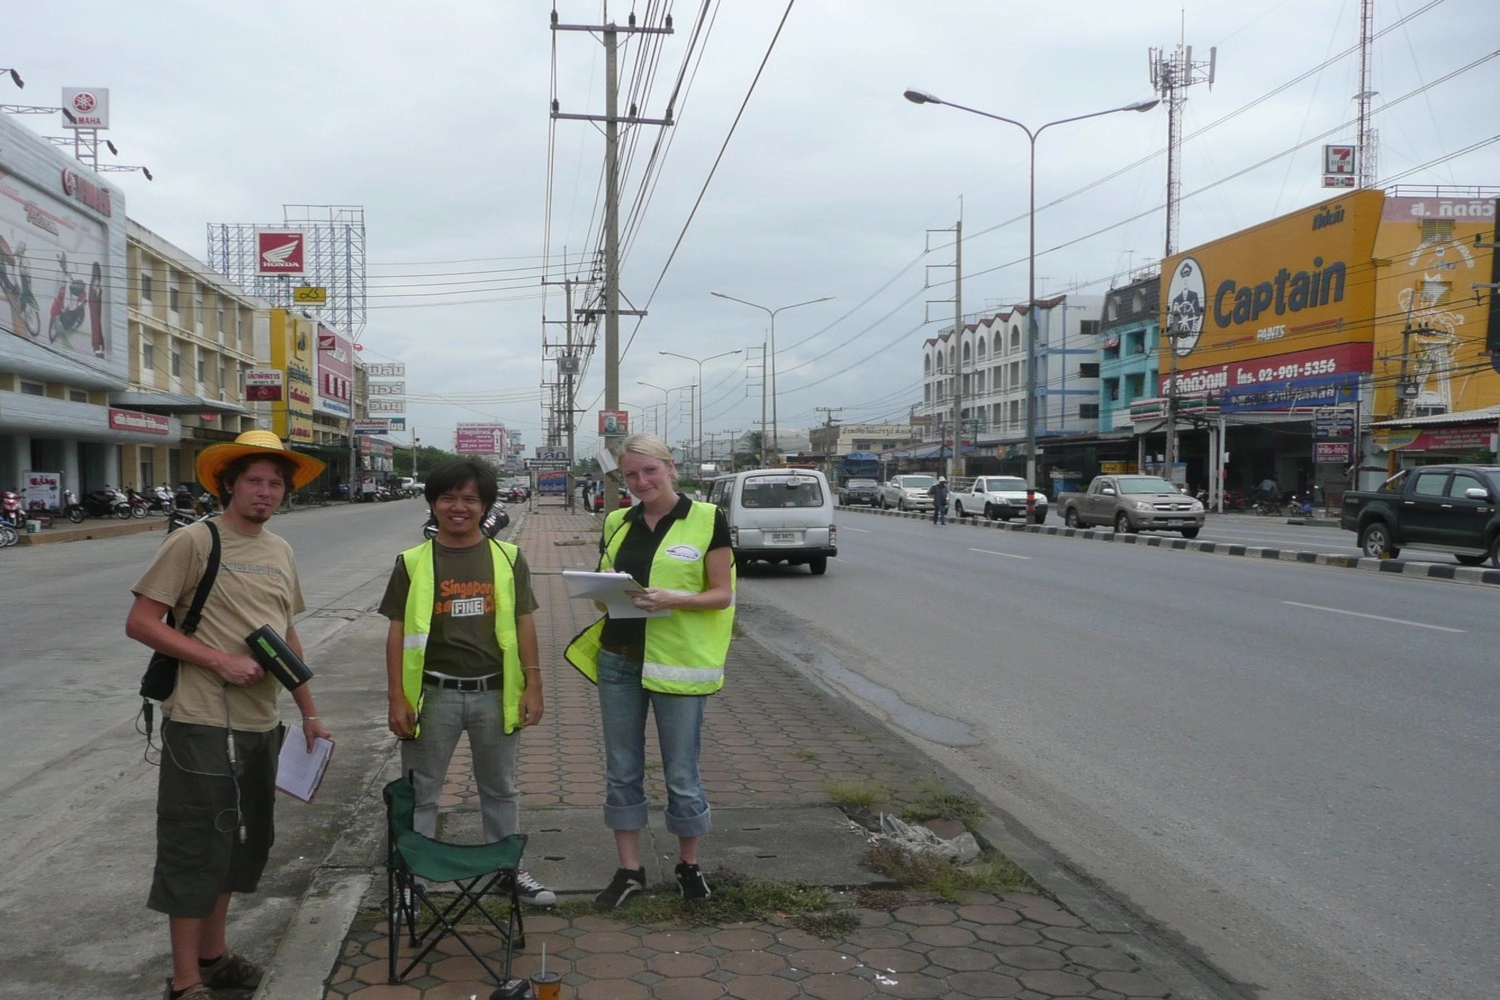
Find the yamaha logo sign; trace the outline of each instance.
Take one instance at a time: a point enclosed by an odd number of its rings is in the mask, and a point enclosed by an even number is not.
[[[1186,257],[1180,261],[1173,273],[1167,291],[1166,333],[1171,339],[1175,355],[1185,357],[1194,350],[1202,332],[1205,316],[1206,287],[1201,267],[1194,257]]]

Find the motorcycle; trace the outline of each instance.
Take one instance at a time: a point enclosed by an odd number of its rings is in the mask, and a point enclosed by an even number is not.
[[[195,515],[201,515],[216,511],[216,501],[212,494],[205,490],[201,493],[195,494],[187,484],[181,484],[173,496],[173,501],[170,513],[181,511],[188,511]]]
[[[125,492],[127,501],[129,505],[129,513],[132,518],[141,519],[145,518],[151,510],[151,501],[144,495],[132,488],[127,488]]]
[[[510,517],[502,502],[497,499],[486,512],[481,522],[481,532],[485,537],[493,539],[510,524]],[[435,539],[439,533],[435,514],[430,511],[421,531],[426,539]]]
[[[55,342],[61,337],[66,338],[83,327],[87,312],[87,288],[84,281],[70,274],[66,254],[59,254],[57,258],[61,271],[62,278],[50,310],[48,330],[48,342]]]
[[[123,519],[131,518],[131,506],[127,496],[112,487],[107,486],[103,489],[86,492],[83,496],[81,506],[85,516],[103,518],[113,517]]]
[[[164,483],[153,489],[146,498],[148,502],[148,510],[153,512],[170,513],[175,505],[174,491]]]
[[[19,318],[21,329],[17,331],[34,340],[40,333],[40,311],[32,286],[32,276],[26,260],[26,246],[24,242],[19,243],[13,251],[4,239],[0,237],[0,289],[9,299]]]
[[[1310,516],[1314,510],[1311,495],[1288,492],[1282,496],[1281,502],[1285,512],[1293,516]]]
[[[5,523],[18,530],[24,530],[24,523],[27,518],[23,507],[21,495],[12,491],[0,491],[0,523]]]

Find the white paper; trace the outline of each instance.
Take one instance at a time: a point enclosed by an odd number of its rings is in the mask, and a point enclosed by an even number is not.
[[[594,601],[605,604],[610,617],[614,619],[629,619],[668,616],[671,610],[646,611],[636,607],[631,598],[642,592],[643,588],[628,574],[564,570],[562,575],[570,597]]]
[[[307,750],[305,735],[300,726],[292,726],[287,731],[279,757],[276,784],[279,790],[306,802],[311,802],[320,784],[334,748],[334,742],[322,736],[315,738],[313,752]]]

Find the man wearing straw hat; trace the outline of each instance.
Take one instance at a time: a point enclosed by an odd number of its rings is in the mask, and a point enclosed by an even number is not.
[[[251,656],[244,637],[263,625],[273,626],[300,657],[302,650],[292,619],[306,609],[289,543],[264,528],[290,490],[305,487],[324,470],[322,461],[287,450],[272,432],[255,429],[201,451],[196,464],[198,480],[221,499],[225,513],[214,522],[220,535],[221,560],[196,633],[188,637],[163,621],[168,612],[182,622],[204,572],[213,542],[209,523],[197,523],[168,536],[150,567],[132,589],[136,597],[126,621],[127,636],[180,661],[175,691],[165,703],[157,810],[157,857],[147,906],[168,915],[174,973],[167,982],[167,1000],[211,1000],[210,989],[253,989],[260,984],[265,968],[227,949],[227,914],[231,893],[255,891],[272,843],[276,767],[283,733],[276,705],[280,687]],[[309,752],[316,738],[331,735],[319,718],[309,683],[293,690]]]

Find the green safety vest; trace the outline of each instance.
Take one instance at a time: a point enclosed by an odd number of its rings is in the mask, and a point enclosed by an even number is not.
[[[402,553],[410,583],[405,609],[403,633],[402,685],[406,700],[420,713],[424,664],[435,600],[434,542],[429,540]],[[515,607],[515,584],[512,570],[518,549],[512,544],[490,539],[504,558],[493,558],[496,638],[502,655],[502,683],[496,696],[501,698],[505,733],[512,733],[519,725],[519,703],[525,680],[518,647]]]
[[[646,619],[642,687],[649,691],[685,695],[710,695],[723,688],[723,666],[732,634],[734,604],[715,610],[672,610],[668,616]],[[673,522],[656,551],[651,567],[650,587],[698,593],[708,588],[706,560],[713,534],[716,505],[694,501],[687,517]],[[600,619],[573,639],[565,652],[565,658],[591,681],[597,683],[597,660],[605,619]],[[599,569],[613,565],[624,539],[626,509],[616,509],[605,518],[606,545]],[[731,586],[736,588],[737,574],[731,569]]]

